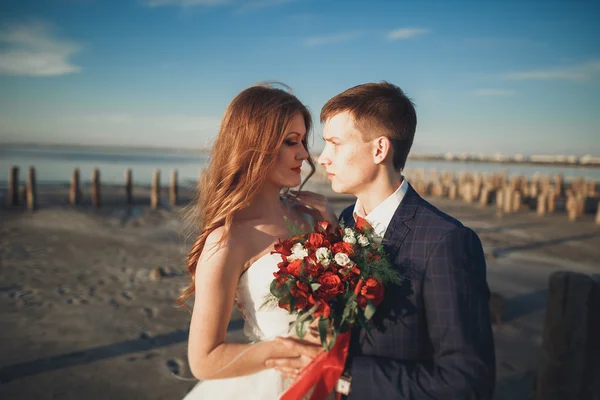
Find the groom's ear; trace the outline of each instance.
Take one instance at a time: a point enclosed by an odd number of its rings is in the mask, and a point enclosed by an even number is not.
[[[386,136],[382,136],[377,138],[373,140],[373,159],[376,164],[382,164],[391,153],[392,149],[391,148],[391,141]]]

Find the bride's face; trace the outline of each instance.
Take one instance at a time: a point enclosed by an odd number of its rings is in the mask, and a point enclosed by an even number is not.
[[[305,146],[306,134],[306,127],[303,115],[299,113],[294,116],[289,129],[284,136],[275,164],[267,176],[267,180],[276,186],[283,187],[294,187],[300,185],[301,181],[301,168],[303,161],[308,159],[309,156]]]

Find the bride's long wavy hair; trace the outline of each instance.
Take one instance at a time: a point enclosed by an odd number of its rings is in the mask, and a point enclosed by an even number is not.
[[[186,264],[191,281],[183,290],[177,301],[178,305],[185,306],[185,301],[195,292],[195,278],[196,266],[208,236],[215,229],[224,225],[225,231],[224,240],[231,227],[234,214],[249,205],[263,185],[269,171],[275,164],[277,155],[294,116],[299,113],[303,116],[307,132],[303,143],[306,149],[312,125],[311,115],[306,107],[294,95],[287,91],[269,84],[260,84],[246,89],[239,93],[228,106],[223,116],[219,132],[213,147],[211,158],[199,184],[190,215],[193,224],[200,227],[200,231],[188,254]],[[314,161],[309,157],[308,162],[311,169],[303,183],[315,173]]]

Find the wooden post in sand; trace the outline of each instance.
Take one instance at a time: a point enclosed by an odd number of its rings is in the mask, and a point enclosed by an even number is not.
[[[521,191],[517,190],[513,192],[512,197],[512,210],[510,210],[514,213],[519,211],[521,207],[522,201],[522,196]]]
[[[491,189],[489,186],[485,185],[481,190],[479,199],[479,203],[481,207],[484,207],[490,204],[491,194],[493,194],[494,193],[490,191]]]
[[[101,208],[101,191],[100,172],[96,167],[92,173],[91,191],[92,203],[93,207],[97,208]]]
[[[178,195],[178,175],[177,170],[173,170],[171,175],[171,179],[169,193],[170,203],[173,207],[177,205]]]
[[[513,196],[514,190],[512,186],[507,186],[509,187],[504,187],[504,201],[503,199],[504,203],[503,202],[504,208],[504,213],[508,214],[512,212],[513,210]]]
[[[7,205],[12,206],[19,206],[19,167],[14,166],[10,168],[9,175],[8,189],[7,198]]]
[[[36,177],[35,168],[30,166],[28,173],[27,187],[26,198],[27,208],[30,210],[35,210],[37,207],[37,196]]]
[[[76,205],[80,203],[81,192],[80,189],[80,173],[78,168],[75,168],[72,175],[70,188],[69,195],[69,203],[72,205]]]
[[[563,174],[556,174],[555,179],[555,184],[556,192],[559,197],[564,195],[564,179],[562,175]]]
[[[160,172],[159,170],[155,170],[153,176],[153,178],[151,188],[151,208],[153,209],[157,209],[159,204],[160,190]]]
[[[500,217],[504,215],[504,187],[499,187],[496,192],[496,214],[499,218]]]
[[[131,168],[127,168],[125,172],[125,183],[126,199],[126,203],[129,205],[133,204],[133,189],[132,172]]]
[[[538,400],[591,399],[600,399],[600,320],[597,315],[600,304],[600,275],[592,276],[574,272],[560,271],[550,275],[547,306],[540,360],[535,381],[535,392],[531,399]]]
[[[555,212],[556,208],[556,202],[557,192],[555,191],[551,191],[548,195],[548,200],[547,198],[548,204],[548,213],[552,214],[553,213]]]
[[[577,220],[578,214],[578,203],[576,197],[572,193],[568,193],[567,196],[566,208],[568,215],[569,221],[573,222]]]
[[[536,207],[537,215],[541,216],[545,216],[547,211],[547,198],[545,194],[544,193],[540,193],[537,197],[537,205]]]
[[[458,192],[458,187],[456,183],[452,182],[449,186],[449,189],[448,193],[449,199],[454,200],[457,198]]]

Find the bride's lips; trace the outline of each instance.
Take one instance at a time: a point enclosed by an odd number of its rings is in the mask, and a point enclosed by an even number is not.
[[[294,167],[296,168],[291,168],[291,170],[297,173],[301,173],[301,167]]]

